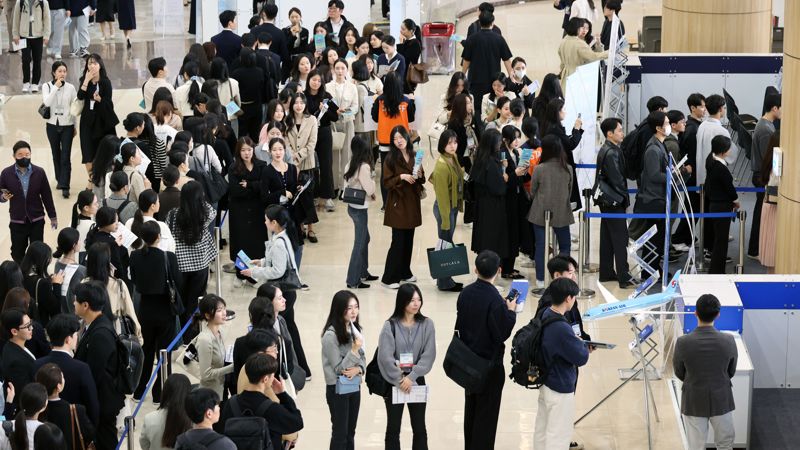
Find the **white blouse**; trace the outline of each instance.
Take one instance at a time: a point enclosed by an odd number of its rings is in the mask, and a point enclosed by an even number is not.
[[[359,99],[357,87],[353,82],[346,80],[340,84],[335,80],[326,84],[326,90],[333,98],[333,100],[340,108],[346,110],[340,117],[340,121],[347,122],[351,122],[355,119],[355,115],[359,109]]]
[[[45,120],[48,124],[62,126],[70,126],[75,124],[75,117],[71,115],[70,108],[72,101],[77,98],[77,93],[76,89],[72,84],[65,82],[63,86],[58,89],[52,81],[42,85],[42,96],[44,105],[50,107],[51,111],[50,119]]]

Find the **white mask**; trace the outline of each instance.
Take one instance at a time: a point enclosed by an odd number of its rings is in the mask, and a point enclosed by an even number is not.
[[[671,126],[670,124],[667,124],[664,129],[664,132],[666,136],[667,136],[671,135],[672,131]]]
[[[525,77],[526,73],[526,71],[524,70],[515,70],[515,75],[518,79],[522,79]]]

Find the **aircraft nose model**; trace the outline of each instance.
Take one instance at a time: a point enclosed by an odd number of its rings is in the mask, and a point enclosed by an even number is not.
[[[600,291],[605,299],[606,303],[592,308],[585,312],[582,318],[585,321],[605,319],[625,314],[629,315],[647,311],[648,314],[662,314],[659,312],[648,311],[675,299],[683,296],[677,290],[678,282],[681,272],[677,271],[664,292],[642,296],[632,299],[628,299],[622,300],[618,299],[599,283],[597,283],[597,287]],[[664,314],[675,315],[675,311],[662,313]]]

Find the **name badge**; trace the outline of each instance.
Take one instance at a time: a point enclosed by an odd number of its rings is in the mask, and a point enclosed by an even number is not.
[[[56,115],[64,115],[65,111],[65,109],[63,106],[60,106],[53,108],[53,114]]]
[[[475,143],[473,138],[469,137],[467,139],[467,147],[471,148],[475,146]]]
[[[413,360],[413,353],[401,353],[399,356],[399,367],[402,369],[406,369],[410,370],[414,367]]]
[[[577,324],[572,324],[572,328],[575,335],[580,338],[581,337],[580,326]]]

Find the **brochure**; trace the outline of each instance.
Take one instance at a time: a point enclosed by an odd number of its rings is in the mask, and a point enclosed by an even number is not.
[[[415,161],[414,166],[412,171],[412,175],[415,179],[418,175],[419,170],[422,165],[422,161],[424,156],[424,150],[419,148],[416,152],[415,157]]]

